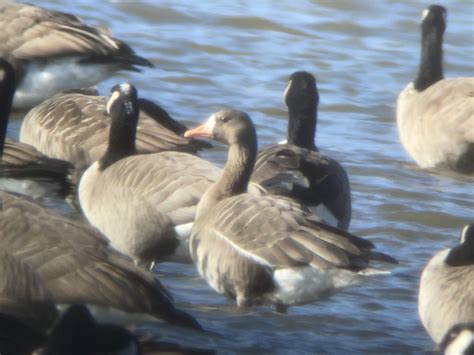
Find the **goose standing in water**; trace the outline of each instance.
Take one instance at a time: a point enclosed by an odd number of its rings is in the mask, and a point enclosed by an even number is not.
[[[256,196],[246,192],[257,154],[257,139],[255,129],[248,115],[243,112],[234,110],[223,110],[212,115],[205,124],[184,133],[189,137],[209,137],[229,144],[228,159],[221,178],[206,191],[199,204],[189,243],[192,257],[200,273],[215,290],[237,300],[238,307],[264,303],[271,304],[282,310],[291,305],[307,303],[355,282],[364,274],[378,273],[369,267],[369,260],[374,259],[395,262],[392,258],[380,253],[372,252],[373,243],[319,222],[303,206],[291,199],[267,195]]]
[[[136,55],[132,49],[125,43],[111,36],[109,30],[92,27],[84,23],[76,16],[61,12],[48,10],[32,5],[3,1],[0,5],[0,56],[5,58],[14,66],[17,73],[17,89],[13,104],[15,108],[29,108],[41,102],[47,98],[59,92],[71,89],[92,86],[120,70],[140,71],[137,66],[153,67],[152,63],[145,59]]]
[[[443,79],[442,58],[442,42],[445,29],[447,12],[444,7],[437,5],[431,5],[423,13],[423,18],[421,26],[422,37],[421,42],[421,59],[419,71],[415,81],[411,83],[400,93],[397,103],[397,124],[401,142],[407,152],[421,168],[446,167],[464,173],[474,173],[474,77],[464,77],[448,79]]]
[[[474,223],[465,227],[461,233],[460,244],[453,248],[444,250],[435,255],[430,261],[423,271],[420,282],[418,309],[420,317],[425,328],[431,337],[436,343],[440,343],[451,327],[457,324],[474,322]]]
[[[101,158],[86,170],[80,182],[79,189],[79,198],[81,207],[88,221],[109,238],[115,248],[133,257],[138,264],[146,266],[155,261],[161,261],[177,253],[182,260],[173,260],[191,262],[187,240],[194,217],[197,203],[206,190],[221,174],[221,170],[210,163],[194,155],[178,152],[166,152],[151,154],[137,155],[135,140],[139,110],[137,91],[132,85],[124,83],[112,88],[111,96],[107,104],[107,111],[112,118],[107,149]]]
[[[171,296],[156,278],[150,273],[137,268],[129,258],[111,248],[108,241],[96,230],[86,224],[70,220],[24,198],[0,191],[0,250],[8,253],[29,266],[39,274],[45,286],[59,305],[86,304],[97,317],[127,322],[139,319],[164,320],[173,324],[200,329],[198,323],[190,316],[174,307]]]
[[[61,198],[67,196],[72,189],[71,176],[73,166],[67,162],[61,160],[49,158],[39,152],[33,147],[23,143],[10,139],[6,138],[8,121],[10,114],[12,101],[15,90],[15,75],[12,65],[1,57],[0,60],[0,190],[3,190],[25,194],[35,197],[55,196]]]
[[[319,152],[314,143],[317,117],[317,109],[319,97],[315,79],[310,73],[301,71],[291,74],[284,98],[289,112],[287,142],[283,144],[275,144],[265,147],[259,151],[251,180],[266,186],[270,192],[282,194],[296,199],[311,208],[315,208],[315,212],[331,225],[347,230],[351,219],[351,196],[349,180],[345,169],[335,160]],[[286,177],[283,173],[287,173],[291,178]],[[289,184],[289,188],[284,186]]]
[[[26,116],[22,124],[20,134],[20,140],[33,146],[46,155],[71,162],[75,168],[74,181],[78,183],[81,175],[92,164],[103,156],[107,148],[111,119],[106,113],[107,98],[103,96],[92,95],[80,93],[62,93],[54,96],[32,109]],[[140,109],[140,117],[136,137],[136,144],[137,152],[141,154],[168,151],[178,151],[196,154],[200,150],[212,147],[208,143],[196,140],[185,139],[182,135],[187,128],[173,119],[164,109],[148,100],[140,98],[138,102]]]

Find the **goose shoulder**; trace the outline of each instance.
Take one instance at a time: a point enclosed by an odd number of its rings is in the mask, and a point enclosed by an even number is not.
[[[97,171],[98,164],[90,171],[95,171],[94,182],[81,181],[81,185],[94,186],[98,193],[103,189],[109,194],[118,189],[129,190],[142,197],[158,208],[166,212],[171,211],[179,206],[197,204],[201,196],[212,183],[221,176],[221,170],[208,161],[189,154],[177,152],[164,152],[154,154],[130,156],[119,161],[102,171]],[[111,185],[109,191],[107,189],[107,185]],[[189,200],[186,204],[185,200]]]
[[[171,296],[153,275],[136,267],[129,258],[111,248],[107,240],[95,229],[83,223],[70,220],[26,199],[0,191],[0,229],[2,233],[0,240],[0,247],[26,263],[36,270],[55,299],[60,304],[69,304],[82,303],[98,307],[112,308],[126,313],[147,315],[155,319],[163,319],[172,323],[193,326],[194,320],[173,307]]]
[[[351,217],[351,196],[349,179],[346,171],[337,161],[319,152],[289,144],[275,144],[266,147],[259,151],[251,180],[260,184],[271,193],[291,197],[314,208],[314,212],[321,215],[324,220],[324,215],[319,212],[323,206],[328,211],[330,217],[326,218],[326,222],[334,221],[330,224],[347,230]]]
[[[249,194],[244,194],[222,201],[208,213],[202,222],[197,223],[196,230],[205,234],[211,231],[216,236],[225,240],[228,245],[245,256],[253,258],[264,264],[276,268],[290,267],[305,264],[324,269],[335,267],[344,268],[352,270],[359,270],[367,264],[368,251],[373,247],[372,243],[336,229],[329,229],[316,221],[303,206],[290,199],[271,196],[264,196],[256,197]]]
[[[459,323],[472,322],[474,318],[474,251],[473,247],[474,238],[453,248],[444,250],[436,254],[429,262],[423,271],[420,282],[418,310],[423,324],[428,332],[435,342],[439,343],[450,327]],[[466,227],[464,231],[473,229],[472,224],[470,228]]]
[[[69,94],[59,94],[45,101],[31,110],[26,116],[22,124],[20,134],[20,140],[34,146],[44,154],[69,161],[83,169],[88,167],[102,156],[106,150],[111,119],[106,113],[107,98],[103,96],[87,95],[76,93]],[[149,108],[147,112],[141,112],[138,125],[136,145],[139,153],[151,153],[169,150],[195,153],[199,150],[210,146],[197,141],[184,138],[160,124],[158,117],[152,115]]]
[[[132,68],[133,64],[152,66],[149,62],[142,58],[135,56],[132,50],[123,42],[112,37],[109,31],[103,28],[89,26],[72,14],[49,10],[29,4],[24,4],[7,1],[0,6],[0,25],[4,30],[0,36],[0,51],[10,57],[17,60],[29,60],[39,58],[59,57],[70,55],[83,55],[89,57],[103,58],[102,61],[111,60],[113,56],[120,54],[124,56],[122,66]],[[126,59],[129,59],[128,65]]]
[[[53,325],[59,315],[52,295],[46,287],[38,274],[25,263],[12,255],[2,250],[0,254],[0,330],[1,337],[0,352],[7,354],[29,354],[43,344],[46,339],[46,333]]]
[[[400,124],[412,124],[415,129],[424,122],[434,125],[433,130],[445,128],[452,130],[459,130],[459,132],[466,132],[467,125],[473,122],[474,118],[474,77],[460,77],[440,80],[423,91],[417,91],[411,83],[400,93],[397,106],[397,117]]]
[[[12,317],[39,332],[44,332],[52,326],[58,314],[52,294],[45,286],[38,273],[21,260],[8,252],[2,251],[0,254],[0,314]]]
[[[362,275],[380,272],[368,268],[372,255],[373,244],[367,241],[340,230],[326,226],[304,211],[304,207],[289,199],[266,196],[254,197],[249,194],[244,194],[221,201],[204,215],[198,216],[194,224],[190,240],[191,255],[197,266],[199,272],[215,290],[231,297],[235,297],[239,306],[267,303],[287,306],[311,302],[321,297],[357,282]]]

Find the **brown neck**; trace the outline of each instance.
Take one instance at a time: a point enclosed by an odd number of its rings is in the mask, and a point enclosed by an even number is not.
[[[221,178],[208,189],[199,203],[198,214],[199,215],[208,209],[214,206],[220,201],[228,197],[234,196],[246,192],[255,163],[257,150],[256,140],[249,139],[248,144],[232,144],[229,148],[228,158]]]

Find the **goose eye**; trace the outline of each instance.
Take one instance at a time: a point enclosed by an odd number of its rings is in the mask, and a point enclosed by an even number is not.
[[[225,116],[222,116],[218,119],[220,119],[220,121],[224,123],[229,121],[229,118]]]

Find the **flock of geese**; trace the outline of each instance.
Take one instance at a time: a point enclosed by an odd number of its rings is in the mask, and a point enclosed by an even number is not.
[[[239,307],[270,305],[282,313],[290,306],[309,303],[372,275],[386,274],[383,263],[397,264],[394,258],[374,250],[374,244],[348,232],[351,216],[351,193],[347,172],[337,161],[320,152],[314,143],[319,96],[314,75],[301,71],[290,75],[284,98],[289,113],[287,142],[257,149],[257,132],[248,113],[228,108],[212,114],[203,125],[190,129],[173,119],[161,106],[139,96],[136,87],[126,82],[113,87],[107,98],[88,88],[119,70],[132,70],[153,65],[107,31],[89,26],[73,15],[8,1],[0,3],[0,256],[0,354],[27,354],[41,347],[43,354],[139,354],[143,345],[126,329],[109,323],[115,320],[123,325],[146,319],[204,331],[195,318],[175,307],[171,296],[149,269],[161,261],[194,262],[200,274],[214,290],[236,301]],[[474,78],[443,79],[442,65],[442,40],[446,25],[446,9],[433,4],[423,13],[421,63],[417,79],[403,90],[397,101],[397,121],[402,145],[421,167],[445,167],[464,173],[474,173]],[[436,343],[448,354],[473,354],[474,346],[474,224],[463,228],[459,245],[436,254],[424,270],[420,281],[419,312],[423,325]],[[73,220],[39,204],[38,197],[66,198],[82,212],[87,222]],[[223,169],[199,157],[198,152],[213,145],[197,138],[209,138],[229,145],[227,161]],[[5,136],[11,109],[31,108],[22,121],[19,142]],[[200,351],[171,347],[167,343],[165,351]]]

